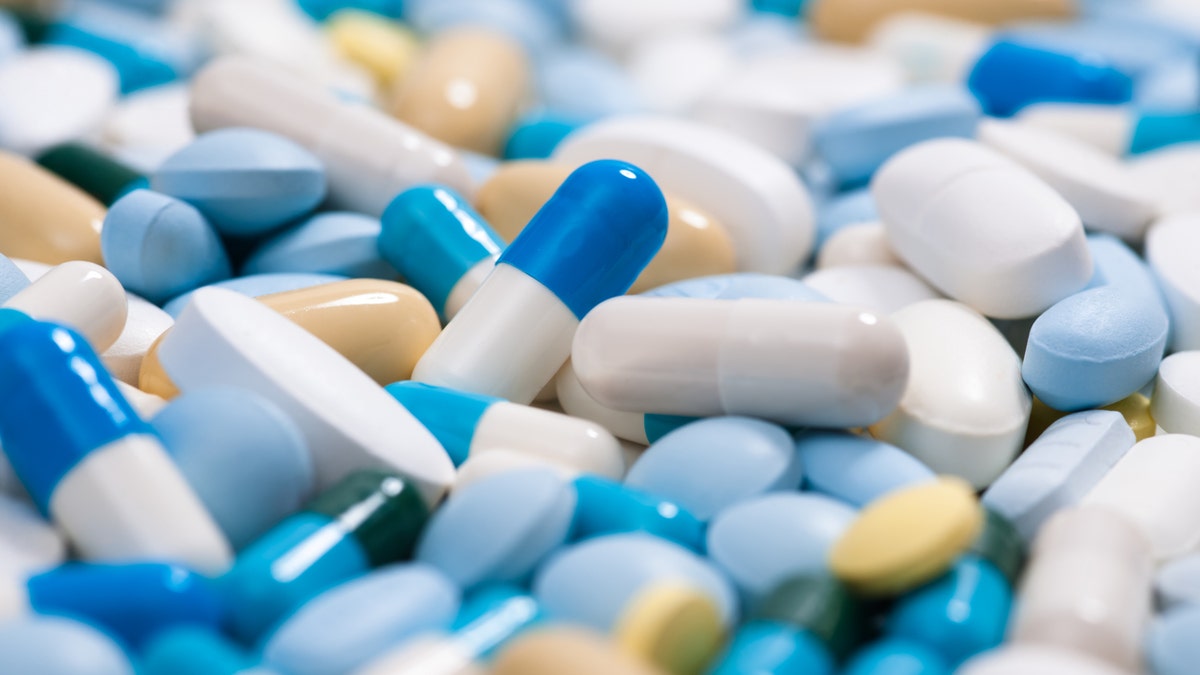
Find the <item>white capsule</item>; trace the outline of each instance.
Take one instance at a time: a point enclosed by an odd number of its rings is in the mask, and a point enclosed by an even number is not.
[[[103,352],[115,343],[125,327],[128,310],[125,291],[114,275],[106,269],[93,263],[82,261],[70,261],[53,267],[23,290],[12,296],[3,306],[7,308],[19,310],[36,319],[67,325],[84,335],[97,353]]]
[[[985,652],[967,661],[957,673],[961,675],[1130,675],[1129,671],[1113,666],[1106,662],[1076,650],[1039,645],[1005,645],[1004,647]]]
[[[550,469],[559,474],[566,481],[573,480],[580,472],[566,465],[552,461],[541,456],[510,450],[497,448],[468,458],[459,468],[452,491],[456,493],[473,484],[491,476],[518,470],[537,467]]]
[[[569,359],[555,378],[558,402],[565,412],[572,416],[597,422],[617,437],[645,445],[650,444],[645,426],[645,414],[616,410],[601,404],[594,399],[581,385]]]
[[[1200,267],[1197,263],[1195,252],[1200,249],[1200,215],[1190,214],[1167,217],[1152,224],[1147,234],[1145,244],[1145,258],[1153,272],[1166,299],[1171,318],[1173,348],[1177,350],[1200,350]]]

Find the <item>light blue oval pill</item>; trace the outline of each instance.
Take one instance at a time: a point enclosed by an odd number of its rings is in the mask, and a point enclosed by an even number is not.
[[[382,227],[378,218],[351,212],[329,212],[315,215],[261,244],[243,266],[242,274],[285,273],[307,273],[334,274],[360,278],[364,277],[394,280],[399,277],[397,271],[379,255],[377,243]]]
[[[5,302],[14,295],[29,286],[30,282],[27,276],[6,256],[0,253],[0,304]]]
[[[0,10],[0,62],[16,54],[22,50],[25,42],[23,33],[17,22],[8,11]]]
[[[636,112],[644,107],[635,85],[618,63],[598,51],[577,47],[566,47],[552,51],[539,61],[537,76],[543,105],[559,114],[582,120],[591,120],[618,114]]]
[[[1147,640],[1148,659],[1154,675],[1193,675],[1200,660],[1200,642],[1197,638],[1200,634],[1200,607],[1189,607],[1168,612],[1159,617],[1152,623]]]
[[[1195,553],[1172,560],[1160,567],[1156,575],[1155,584],[1159,605],[1167,610],[1190,605],[1200,606],[1200,553]]]
[[[842,675],[949,675],[950,671],[945,662],[936,652],[921,644],[913,641],[893,638],[885,638],[861,648],[851,659],[844,670]]]
[[[535,596],[550,620],[580,623],[604,632],[609,631],[630,600],[640,591],[654,584],[673,582],[689,585],[708,595],[718,607],[723,621],[727,626],[737,624],[738,606],[733,588],[723,574],[704,559],[674,543],[644,533],[626,533],[595,538],[564,549],[549,559],[538,572],[533,587]]]
[[[664,285],[641,294],[652,297],[675,297],[732,300],[746,298],[753,298],[818,302],[829,302],[825,296],[808,285],[790,277],[753,273],[734,273],[693,278]]]
[[[286,516],[300,508],[313,491],[314,473],[311,458],[305,441],[292,419],[271,402],[249,391],[229,388],[211,388],[186,392],[173,400],[150,421],[179,468],[234,547],[240,549],[253,541]]]
[[[276,273],[242,276],[211,284],[209,286],[227,289],[252,297],[294,290],[346,280],[344,275],[300,273]],[[162,307],[172,317],[177,318],[190,299],[191,291],[176,298]]]
[[[231,273],[230,263],[222,242],[208,222],[198,210],[186,202],[147,189],[136,189],[124,195],[109,207],[101,234],[101,247],[105,265],[121,282],[125,288],[153,302],[161,304],[187,291],[228,278]]]
[[[575,492],[570,483],[549,469],[540,468],[507,472],[486,478],[455,494],[435,512],[422,534],[416,553],[416,559],[437,568],[465,590],[485,582],[522,582],[543,558],[561,545],[569,535],[576,502]]]
[[[668,434],[645,450],[626,474],[625,483],[649,493],[662,496],[689,510],[698,519],[707,520],[732,504],[771,491],[794,491],[800,486],[801,467],[790,436],[782,427],[765,421],[742,417],[719,417],[694,422]]]
[[[739,503],[721,512],[710,524],[707,536],[708,555],[731,579],[748,602],[759,599],[789,577],[826,570],[829,550],[857,515],[855,510],[842,502],[817,494],[773,493]]]
[[[1087,244],[1093,260],[1095,272],[1087,288],[1096,288],[1106,286],[1114,286],[1122,292],[1136,296],[1139,302],[1159,306],[1169,318],[1169,311],[1163,294],[1153,274],[1141,257],[1126,244],[1114,236],[1106,234],[1092,234],[1087,237]]]
[[[778,622],[754,621],[742,626],[734,636],[732,642],[711,675],[832,675],[835,671],[834,661],[827,647],[809,631]]]
[[[303,606],[266,640],[263,650],[264,663],[290,675],[341,675],[352,672],[402,641],[421,632],[449,629],[457,613],[460,601],[460,592],[451,580],[431,566],[419,563],[387,565],[367,575],[340,585],[318,596]]]
[[[65,618],[32,615],[0,623],[0,663],[5,673],[48,675],[133,675],[134,670],[124,652],[111,638],[88,625]]]
[[[936,475],[919,460],[895,446],[864,436],[838,432],[807,432],[796,435],[795,447],[805,471],[805,489],[820,493],[857,507],[861,507],[891,491],[933,479]]]
[[[255,129],[241,128],[226,128],[203,134],[164,161],[151,177],[151,188],[188,202],[205,214],[222,233],[237,236],[251,236],[264,233],[313,210],[326,196],[326,181],[324,167],[309,151],[287,138]]]

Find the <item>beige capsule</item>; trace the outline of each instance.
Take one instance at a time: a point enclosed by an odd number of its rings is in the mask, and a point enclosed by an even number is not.
[[[100,244],[100,231],[107,211],[102,204],[77,188],[22,156],[0,151],[0,253],[13,258],[22,258],[53,265],[78,259],[103,265]]]
[[[668,283],[701,276],[731,273],[736,269],[735,254],[731,238],[722,224],[685,200],[668,194],[666,198],[669,214],[667,237],[661,249],[630,289],[630,293],[639,293]],[[530,160],[504,163],[476,192],[475,207],[501,237],[511,242],[572,171],[571,166],[551,162]]]
[[[507,36],[481,28],[462,28],[445,32],[432,40],[418,60],[397,84],[392,97],[390,109],[395,117],[453,146],[491,155],[498,155],[530,87],[529,62],[521,46]]]
[[[862,41],[877,24],[889,16],[903,12],[922,12],[983,23],[998,24],[1024,19],[1072,17],[1076,12],[1076,3],[1072,0],[817,0],[813,5],[809,15],[810,24],[818,36],[827,39],[856,42]]]
[[[617,646],[600,635],[580,628],[557,627],[531,631],[517,638],[500,653],[493,666],[491,675],[663,675],[663,671],[619,650]]]

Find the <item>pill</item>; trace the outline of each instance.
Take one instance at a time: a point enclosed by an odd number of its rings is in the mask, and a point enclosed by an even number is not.
[[[1151,627],[1147,638],[1148,646],[1148,660],[1155,673],[1166,675],[1182,675],[1190,670],[1198,657],[1195,636],[1200,629],[1200,608],[1189,608],[1170,611],[1155,620]]]
[[[883,638],[862,648],[847,666],[846,675],[940,675],[950,672],[943,658],[933,651],[920,643],[909,640],[890,638]]]
[[[832,432],[807,432],[796,435],[795,446],[798,460],[804,471],[805,488],[834,498],[855,507],[862,507],[891,492],[912,485],[933,480],[935,474],[917,459],[892,445],[864,436]]]
[[[351,277],[394,279],[398,276],[395,269],[382,258],[376,248],[381,227],[378,219],[350,212],[327,212],[314,215],[260,244],[241,268],[242,274],[299,273],[336,274]]]
[[[716,668],[712,671],[712,675],[738,675],[748,672],[760,673],[764,675],[782,675],[801,672],[812,675],[831,675],[835,672],[833,660],[824,645],[808,631],[780,623],[763,621],[752,621],[743,625],[734,636]]]
[[[676,675],[697,674],[703,672],[718,650],[724,638],[717,607],[704,595],[684,585],[661,584],[648,589],[635,596],[624,610],[613,631],[615,641],[623,650],[661,668],[664,672]]]
[[[1095,267],[1095,273],[1087,288],[1114,286],[1122,293],[1133,296],[1146,305],[1156,305],[1169,314],[1170,310],[1163,291],[1147,263],[1127,245],[1113,236],[1105,234],[1096,234],[1088,236],[1088,247],[1092,255]]]
[[[666,205],[655,182],[640,169],[624,162],[605,160],[588,163],[575,171],[499,258],[496,267],[467,304],[446,327],[418,363],[412,378],[417,381],[506,398],[515,403],[528,404],[556,373],[571,352],[571,341],[584,315],[606,299],[625,292],[662,244],[667,224]],[[473,343],[480,334],[490,335],[490,349],[481,349]],[[572,255],[550,256],[553,250]]]
[[[989,43],[991,28],[976,21],[956,18],[944,13],[908,12],[902,11],[890,14],[875,23],[865,36],[865,44],[890,56],[902,65],[909,78],[915,83],[933,83],[958,84],[963,82],[979,56]]]
[[[1025,675],[1122,675],[1128,672],[1081,651],[1048,646],[1019,644],[1008,646],[988,652],[968,662],[961,671],[963,675],[1005,675],[1011,673],[1021,673]]]
[[[651,493],[594,475],[582,475],[574,480],[577,501],[572,530],[574,538],[581,540],[615,533],[644,532],[696,551],[704,550],[705,524],[684,507]]]
[[[1010,2],[999,0],[986,0],[963,3],[946,0],[921,0],[917,2],[897,2],[893,0],[817,0],[809,11],[814,30],[824,38],[849,41],[860,41],[865,33],[881,21],[892,15],[908,10],[989,23],[1004,23],[1019,19],[1048,18],[1070,18],[1075,12],[1074,4],[1063,0],[1044,2],[1029,0]]]
[[[550,157],[557,146],[565,137],[583,125],[579,119],[573,116],[544,112],[533,112],[519,117],[510,131],[501,156],[507,160],[523,160],[544,159]]]
[[[354,671],[354,675],[487,675],[482,667],[474,661],[470,649],[452,638],[431,632],[418,635],[406,640]]]
[[[990,116],[1009,117],[1028,104],[1046,101],[1061,101],[1117,104],[1129,102],[1133,96],[1133,79],[1103,56],[1094,52],[1080,52],[1054,47],[1042,47],[1002,38],[994,42],[979,58],[968,77],[967,84]]]
[[[245,59],[218,59],[199,72],[191,84],[191,119],[199,132],[224,127],[249,126],[280,133],[310,150],[326,167],[330,199],[341,208],[378,216],[397,193],[418,183],[436,181],[470,195],[472,183],[461,160],[451,148],[369,107],[342,102],[333,95],[275,67]]]
[[[300,0],[299,4],[302,9],[313,18],[319,21],[326,21],[336,16],[339,12],[346,11],[355,12],[397,19],[402,15],[402,4],[396,0]]]
[[[802,278],[803,282],[835,303],[857,306],[885,316],[920,301],[943,298],[941,294],[924,281],[903,267],[892,265],[852,265],[814,271]]]
[[[885,265],[902,266],[903,264],[891,248],[888,242],[885,227],[880,222],[864,222],[844,226],[831,233],[820,246],[815,266],[818,271],[840,266],[869,265]]]
[[[688,2],[684,0],[671,0],[652,10],[641,4],[627,0],[619,2],[605,2],[594,0],[583,0],[571,8],[571,15],[587,38],[614,53],[621,53],[665,28],[682,29],[716,30],[730,25],[738,15],[739,3],[731,0],[703,0],[699,2]]]
[[[29,259],[49,264],[78,260],[101,263],[100,232],[105,213],[104,207],[90,196],[30,161],[0,150],[0,174],[5,178],[0,183],[0,220],[4,225],[0,248],[6,256]],[[46,227],[45,223],[53,223],[54,227]]]
[[[90,262],[72,261],[55,266],[24,289],[11,297],[3,304],[5,308],[21,311],[36,319],[62,323],[80,332],[96,352],[102,352],[114,344],[122,332],[128,316],[128,308],[124,291],[116,277],[106,269]]]
[[[585,391],[602,404],[620,410],[699,416],[729,414],[753,416],[785,424],[832,426],[859,426],[876,422],[895,408],[908,374],[908,358],[896,327],[886,318],[852,307],[753,299],[731,301],[627,297],[608,301],[591,312],[583,321],[572,346],[572,365]],[[678,383],[687,381],[690,389],[681,393]],[[700,335],[712,336],[701,341],[693,338]]]
[[[1200,143],[1190,142],[1146,153],[1131,159],[1128,163],[1131,172],[1141,183],[1150,189],[1156,205],[1164,215],[1178,215],[1197,210],[1200,206],[1200,202],[1190,190],[1185,177],[1192,174],[1200,164]]]
[[[21,579],[41,571],[58,566],[66,557],[66,546],[62,537],[54,527],[35,512],[31,506],[8,496],[0,496],[0,530],[3,534],[3,540],[0,544],[0,573],[8,578]]]
[[[396,196],[384,212],[376,246],[379,254],[404,276],[406,280],[427,297],[441,316],[451,320],[485,281],[506,243],[479,214],[459,195],[449,188],[433,185],[422,185],[408,189]]]
[[[754,298],[816,302],[826,302],[830,300],[806,284],[796,279],[784,276],[753,273],[732,273],[691,278],[654,288],[641,294],[646,297],[691,298],[733,300],[744,298]]]
[[[933,286],[992,318],[1021,318],[1036,315],[1058,301],[1081,289],[1092,275],[1093,268],[1078,215],[1066,201],[1033,174],[977,142],[958,139],[943,139],[924,142],[897,154],[882,167],[872,182],[872,190],[894,251]]]
[[[1200,554],[1192,553],[1177,558],[1161,566],[1155,576],[1155,589],[1159,608],[1170,610],[1186,606],[1200,605]]]
[[[836,578],[823,571],[818,573],[793,577],[776,586],[762,601],[754,613],[754,620],[782,624],[812,635],[832,655],[844,660],[858,645],[865,635],[866,610],[861,600]]]
[[[1031,409],[1030,397],[1020,376],[1020,360],[1001,336],[984,318],[961,304],[945,300],[931,300],[914,304],[892,315],[892,319],[905,338],[910,360],[910,373],[904,395],[895,411],[871,428],[873,436],[911,453],[935,472],[962,476],[979,488],[987,485],[1005,469],[1020,449]]]
[[[218,288],[230,290],[251,297],[259,297],[270,294],[309,288],[325,284],[346,280],[345,276],[329,274],[299,273],[271,273],[240,276],[211,284],[201,288]],[[176,319],[191,300],[194,290],[174,298],[163,306],[164,311]]]
[[[185,84],[170,84],[142,90],[123,97],[109,113],[98,133],[100,142],[133,167],[142,171],[153,170],[165,159],[192,141],[195,136],[188,114],[189,96]]]
[[[1145,258],[1158,282],[1169,309],[1172,322],[1172,348],[1177,351],[1200,349],[1200,274],[1188,253],[1196,243],[1199,223],[1194,216],[1168,216],[1153,224],[1147,234],[1145,245]]]
[[[200,675],[204,673],[238,673],[247,672],[256,675],[269,675],[269,671],[255,668],[255,660],[218,632],[196,627],[178,627],[162,631],[141,650],[140,667],[144,675]]]
[[[370,569],[410,557],[429,513],[408,479],[398,474],[370,470],[352,473],[289,515],[240,552],[232,568],[217,580],[227,610],[226,625],[232,634],[247,644],[255,644],[262,635],[309,600],[340,583],[366,574]]]
[[[581,471],[617,479],[625,472],[618,442],[601,426],[547,410],[511,403],[498,398],[472,394],[413,382],[394,382],[385,389],[438,438],[456,466],[462,464],[471,456],[499,449],[522,452]]]
[[[75,185],[103,204],[110,205],[130,190],[148,185],[146,177],[117,159],[91,146],[76,141],[53,146],[37,156],[36,160],[40,165]]]
[[[707,521],[728,507],[768,492],[785,492],[799,488],[802,476],[802,464],[787,431],[775,425],[751,418],[721,417],[697,421],[667,434],[642,453],[625,476],[626,485],[667,498],[688,510],[699,519]]]
[[[1149,152],[1177,144],[1200,140],[1200,117],[1189,111],[1169,111],[1139,110],[1131,106],[1117,106],[1098,104],[1061,103],[1042,103],[1026,107],[1016,118],[1023,124],[1070,136],[1116,157]]]
[[[471,485],[492,476],[523,469],[537,468],[550,470],[567,480],[573,479],[578,475],[577,471],[566,465],[550,461],[534,455],[503,449],[495,449],[470,457],[458,468],[451,494],[465,489]]]
[[[0,148],[25,155],[34,155],[53,145],[85,136],[98,127],[118,96],[118,76],[112,66],[101,57],[75,48],[52,46],[41,46],[26,50],[0,63],[0,97],[7,102],[0,118]]]
[[[578,675],[665,675],[663,671],[621,650],[609,640],[592,631],[576,627],[562,626],[530,632],[517,640],[499,654],[492,669],[493,675],[555,675],[566,672]]]
[[[185,392],[194,387],[237,386],[258,394],[281,408],[298,425],[312,453],[318,489],[325,489],[355,469],[391,467],[409,475],[429,505],[435,503],[453,480],[453,465],[436,439],[365,374],[317,338],[255,300],[221,289],[202,289],[195,293],[173,328],[159,343],[158,355],[167,376]]]
[[[1111,410],[1120,413],[1133,431],[1137,441],[1141,441],[1156,434],[1157,425],[1152,415],[1152,407],[1150,399],[1141,394],[1137,393],[1103,408],[1107,410]]]
[[[514,638],[540,625],[545,618],[539,605],[525,588],[507,584],[489,584],[481,587],[466,595],[453,625],[453,638],[467,650],[484,659],[490,659],[495,653]]]
[[[30,280],[18,265],[6,256],[0,253],[0,303],[4,303],[14,295],[29,286]]]
[[[581,385],[569,359],[555,378],[555,389],[559,406],[569,415],[598,423],[618,438],[644,445],[648,445],[685,424],[695,421],[696,417],[636,413],[612,409],[597,402]]]
[[[327,19],[325,27],[334,48],[344,58],[360,66],[373,75],[381,90],[385,90],[393,83],[400,80],[413,64],[419,51],[418,37],[406,25],[393,21],[388,21],[370,8],[360,8],[337,8]]]
[[[105,633],[82,622],[63,617],[30,617],[0,624],[0,649],[5,655],[5,667],[14,669],[19,672],[42,673],[46,675],[133,675],[134,669],[123,649]]]
[[[827,241],[842,229],[855,225],[879,221],[879,216],[874,197],[870,188],[859,188],[835,195],[819,204],[817,218],[817,249],[822,249]]]
[[[556,47],[545,54],[538,64],[537,79],[542,103],[547,108],[584,120],[594,120],[612,115],[641,111],[644,105],[632,80],[616,60],[594,49],[572,45]],[[458,0],[469,2],[478,0]]]

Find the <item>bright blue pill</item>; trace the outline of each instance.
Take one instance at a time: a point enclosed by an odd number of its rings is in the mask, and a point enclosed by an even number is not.
[[[314,286],[346,280],[344,275],[301,273],[276,273],[242,276],[215,283],[209,286],[230,290],[253,297],[307,288]],[[163,306],[164,311],[177,318],[189,301],[191,292],[179,296]]]
[[[398,277],[397,270],[381,257],[377,244],[381,228],[379,219],[361,214],[348,212],[329,212],[315,215],[260,244],[242,267],[242,274],[295,273],[333,274],[357,278],[377,278],[393,280]]]
[[[582,126],[582,122],[574,117],[547,112],[542,112],[528,115],[517,121],[508,138],[503,153],[505,160],[536,159],[545,159],[550,157],[559,143],[569,134]]]
[[[976,63],[968,78],[968,86],[990,116],[1009,117],[1030,103],[1052,101],[1107,104],[1126,103],[1133,97],[1133,81],[1129,76],[1098,56],[1084,55],[1032,46],[1001,39],[992,44]]]
[[[782,623],[763,621],[752,621],[740,627],[725,653],[711,675],[833,675],[835,668],[833,657],[821,640],[806,630]]]
[[[938,653],[919,643],[908,640],[885,638],[859,649],[851,659],[844,670],[842,675],[949,675],[951,671]]]
[[[800,460],[805,469],[805,489],[824,494],[857,507],[861,507],[894,490],[934,479],[935,474],[918,459],[894,446],[865,436],[839,432],[805,432],[796,436],[795,445]]]
[[[1200,661],[1200,642],[1197,638],[1200,634],[1200,606],[1192,606],[1167,612],[1153,621],[1150,628],[1147,640],[1148,660],[1154,675],[1192,675],[1196,670],[1196,666]]]
[[[28,616],[0,623],[0,653],[5,672],[44,675],[134,675],[134,669],[120,646],[105,634],[83,623],[66,618]]]
[[[574,480],[577,502],[572,531],[577,540],[624,532],[645,532],[677,543],[695,551],[702,551],[704,547],[704,523],[684,508],[668,500],[598,476],[584,475]]]

